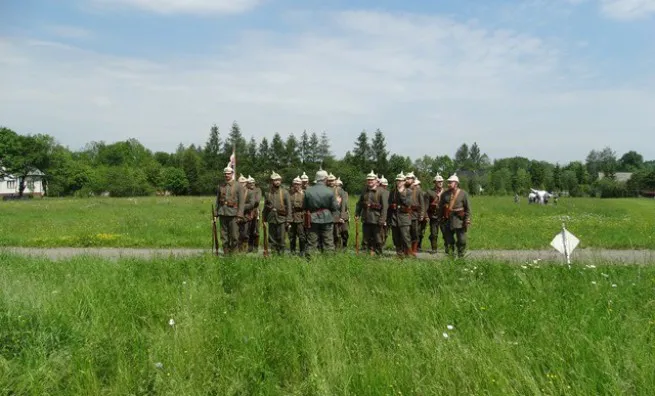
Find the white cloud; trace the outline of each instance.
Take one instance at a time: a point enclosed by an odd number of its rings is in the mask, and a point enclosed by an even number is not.
[[[259,4],[262,0],[90,0],[98,6],[107,7],[124,7],[135,8],[151,12],[164,14],[183,13],[199,14],[214,13],[238,13],[250,10]]]
[[[585,89],[591,82],[584,79],[594,71],[572,62],[565,48],[557,48],[539,38],[505,30],[487,30],[472,23],[461,23],[443,17],[361,12],[309,15],[316,24],[297,35],[268,32],[249,32],[217,54],[195,58],[183,58],[172,51],[166,60],[156,62],[87,51],[61,44],[29,40],[0,40],[0,59],[22,60],[0,63],[0,121],[22,133],[48,132],[75,149],[92,140],[112,141],[135,137],[152,149],[172,151],[178,143],[204,143],[211,123],[217,122],[225,134],[233,119],[239,122],[246,136],[271,136],[275,132],[300,134],[304,129],[328,132],[338,155],[351,148],[357,132],[382,128],[392,151],[412,156],[452,154],[461,143],[475,141],[492,157],[519,155],[551,160],[583,159],[590,149],[610,145],[619,152],[637,148],[647,158],[655,158],[653,137],[655,98],[652,89]]]
[[[610,18],[621,20],[635,20],[648,18],[653,14],[655,14],[655,0],[601,0],[601,11]]]

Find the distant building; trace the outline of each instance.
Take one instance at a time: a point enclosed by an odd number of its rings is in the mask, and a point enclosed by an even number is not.
[[[43,186],[42,180],[44,175],[41,171],[37,170],[28,175],[25,181],[25,186],[24,195],[43,196],[45,192]],[[19,182],[18,178],[12,175],[5,175],[4,177],[0,177],[0,196],[11,196],[19,194]]]
[[[615,175],[615,180],[618,182],[627,182],[632,176],[632,172],[616,172]],[[603,172],[598,172],[598,180],[604,179],[605,175]]]

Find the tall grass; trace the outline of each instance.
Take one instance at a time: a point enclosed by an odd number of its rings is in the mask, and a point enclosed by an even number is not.
[[[0,394],[25,395],[111,395],[198,394],[221,395],[282,394],[286,395],[475,394],[522,395],[530,394],[577,395],[655,394],[655,266],[633,267],[597,263],[597,268],[540,264],[511,265],[495,262],[444,262],[380,260],[339,256],[319,257],[314,260],[203,257],[148,261],[125,259],[115,262],[84,256],[58,263],[0,253]]]
[[[146,197],[140,198],[46,199],[27,202],[0,202],[0,246],[71,247],[174,247],[211,248],[211,230],[210,226],[212,197]],[[567,227],[581,239],[580,248],[651,249],[655,246],[655,199],[619,199],[609,200],[577,198],[563,198],[558,205],[538,206],[525,203],[514,204],[512,197],[472,197],[473,224],[469,232],[470,248],[475,249],[530,249],[549,248],[550,241],[560,229],[563,216],[568,216]],[[351,219],[349,245],[354,246],[354,220]],[[356,196],[350,200],[353,216]],[[429,248],[427,234],[422,247]],[[393,243],[389,237],[388,248]]]

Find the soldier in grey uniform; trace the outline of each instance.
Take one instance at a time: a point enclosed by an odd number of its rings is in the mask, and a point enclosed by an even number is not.
[[[342,250],[346,249],[348,245],[349,233],[349,195],[347,191],[343,188],[343,183],[338,176],[335,184],[340,190],[341,201],[340,204],[340,209],[341,215],[338,223],[335,223],[335,226],[338,230],[339,236],[341,240],[341,244]]]
[[[410,229],[412,254],[415,255],[418,251],[419,229],[419,225],[425,216],[425,207],[424,196],[420,188],[414,184],[416,178],[413,172],[409,172],[406,176],[407,177],[405,187],[410,190],[411,202],[412,200],[411,209],[411,213],[412,223]]]
[[[274,171],[271,175],[271,186],[268,192],[266,192],[264,202],[264,207],[262,215],[264,226],[268,226],[268,239],[271,246],[271,250],[281,255],[285,249],[286,231],[292,219],[292,211],[290,197],[288,191],[281,186],[281,176]]]
[[[245,192],[241,186],[234,178],[234,171],[229,164],[224,170],[225,182],[218,187],[216,202],[216,216],[220,221],[220,232],[224,254],[230,254],[234,252],[238,249],[239,239],[239,223],[244,221]]]
[[[426,191],[427,195],[426,199],[427,205],[427,213],[430,224],[430,234],[429,238],[431,245],[431,253],[437,253],[438,241],[438,236],[441,225],[441,214],[439,210],[439,205],[441,197],[444,191],[443,186],[443,178],[438,172],[434,179],[434,188]]]
[[[253,205],[252,198],[252,192],[247,187],[247,179],[242,173],[238,179],[238,183],[245,192],[244,215],[244,221],[239,223],[239,239],[238,252],[245,252],[247,249],[247,244],[250,225],[250,217]]]
[[[311,220],[311,224],[307,233],[307,258],[319,247],[319,242],[322,251],[334,251],[333,230],[333,224],[334,218],[340,211],[340,206],[332,189],[326,186],[327,172],[323,170],[319,170],[316,174],[315,185],[310,187],[305,191],[304,204],[305,208],[309,213]]]
[[[408,256],[413,255],[411,248],[411,240],[410,229],[412,220],[411,217],[411,192],[406,186],[406,177],[402,172],[396,176],[396,187],[389,195],[389,216],[388,221],[391,226],[393,242],[398,256],[402,258]]]
[[[250,218],[245,219],[249,222],[248,233],[248,252],[257,252],[259,244],[259,218],[260,216],[259,209],[262,197],[262,192],[260,188],[256,186],[256,180],[250,176],[248,176],[247,185],[248,190],[252,192],[252,196],[251,199],[254,206],[251,212]]]
[[[309,186],[309,178],[304,171],[303,173],[300,177],[301,181],[301,186],[303,191],[305,191]]]
[[[379,187],[385,195],[385,199],[388,203],[390,193],[388,189],[388,180],[382,175],[379,179]],[[387,225],[383,226],[381,231],[382,235],[382,249],[385,249],[388,237],[389,229],[389,213],[387,213]]]
[[[370,255],[382,255],[382,228],[386,225],[388,206],[388,198],[381,189],[378,189],[378,177],[372,170],[367,176],[367,187],[360,196],[360,198],[356,205],[356,210],[355,215],[357,219],[362,219],[363,237],[370,252]]]
[[[443,218],[444,227],[442,229],[447,254],[454,255],[455,246],[456,244],[458,257],[463,257],[466,251],[467,241],[466,233],[471,222],[471,209],[469,203],[467,192],[459,188],[459,180],[458,175],[454,174],[447,179],[448,183],[449,189],[442,194],[440,202],[440,207]],[[457,242],[454,241],[456,236]]]
[[[290,251],[295,254],[296,250],[296,246],[298,245],[298,250],[300,255],[304,255],[306,248],[306,233],[304,227],[304,196],[305,192],[302,188],[302,181],[299,176],[293,179],[293,181],[290,196],[292,211],[292,220],[289,232]]]
[[[422,189],[420,180],[416,177],[414,185],[422,196],[423,202],[424,216],[419,220],[418,227],[418,235],[417,252],[422,252],[422,245],[425,234],[429,220],[426,212],[428,207],[429,201],[428,191]]]

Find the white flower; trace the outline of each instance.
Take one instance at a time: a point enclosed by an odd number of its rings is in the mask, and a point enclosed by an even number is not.
[[[454,328],[454,326],[452,325],[447,325],[447,329],[449,330],[453,330]]]
[[[594,285],[595,285],[598,283],[595,281],[590,282]]]
[[[529,268],[525,265],[521,265],[521,268],[525,269]]]
[[[449,337],[448,333],[444,332],[443,334],[442,332],[443,337],[447,339],[448,337],[449,339]]]
[[[185,285],[188,283],[185,281],[183,281],[182,284]]]
[[[157,369],[161,369],[163,368],[163,364],[161,362],[157,362],[156,361],[155,366]]]
[[[616,288],[617,286],[617,284],[612,284],[611,286],[612,288]]]
[[[174,326],[175,324],[175,323],[174,319],[171,318],[168,323],[170,326]]]
[[[609,277],[609,275],[604,273],[601,273],[601,275],[607,278]]]

